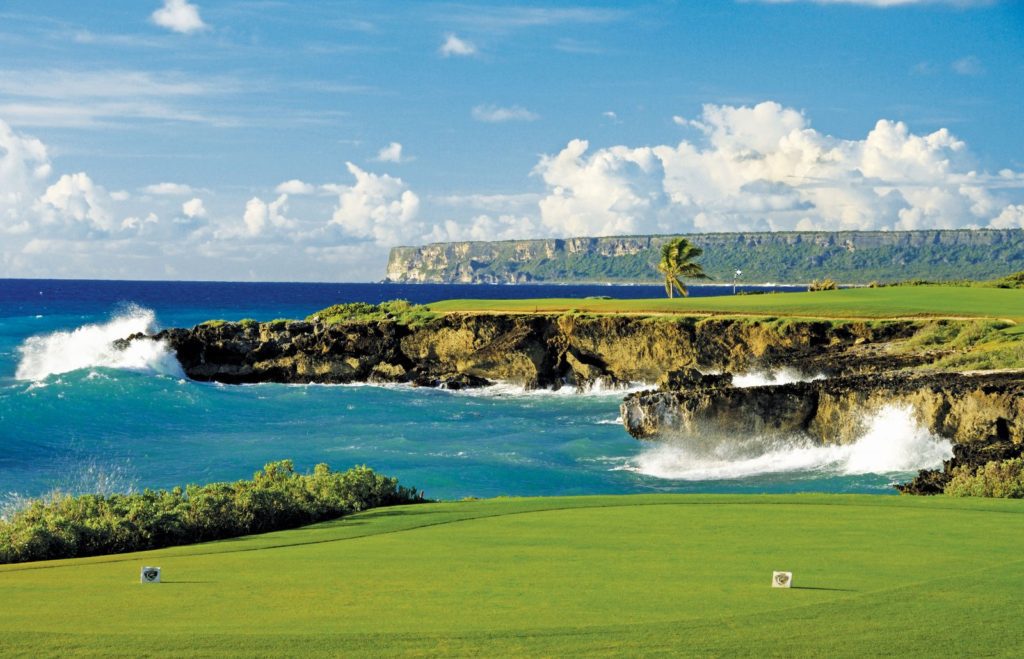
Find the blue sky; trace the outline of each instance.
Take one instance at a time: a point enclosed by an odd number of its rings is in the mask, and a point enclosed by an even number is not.
[[[115,0],[96,3],[12,0],[0,2],[0,276],[302,280],[369,280],[381,278],[389,246],[434,241],[660,232],[819,229],[1024,227],[1024,5],[1006,0],[793,2],[503,3]]]

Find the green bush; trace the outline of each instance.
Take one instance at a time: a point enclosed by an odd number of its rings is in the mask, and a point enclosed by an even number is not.
[[[308,322],[317,320],[328,325],[342,323],[392,320],[402,325],[418,325],[436,317],[427,307],[420,305],[414,305],[405,300],[392,300],[376,305],[363,302],[346,303],[334,305],[317,312],[307,317]]]
[[[1024,288],[1024,270],[999,279],[992,283],[992,285],[998,288],[1010,288],[1015,289]]]
[[[975,470],[968,467],[960,467],[954,470],[952,478],[945,488],[945,494],[960,497],[970,496],[1000,498],[1024,498],[1024,458],[1014,458],[1002,461],[993,461]]]
[[[250,480],[208,484],[130,494],[72,496],[59,493],[33,501],[6,520],[0,519],[0,563],[8,563],[137,551],[298,527],[375,507],[423,502],[422,494],[361,465],[342,473],[331,471],[327,464],[319,464],[309,476],[296,473],[291,460],[269,463]]]
[[[816,279],[811,282],[808,287],[808,291],[819,291],[834,290],[838,289],[838,283],[829,277],[820,281]]]

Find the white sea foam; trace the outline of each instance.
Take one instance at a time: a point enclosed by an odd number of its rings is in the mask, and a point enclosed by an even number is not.
[[[113,345],[116,340],[138,333],[151,333],[157,329],[154,311],[136,306],[130,306],[105,323],[84,325],[71,331],[61,331],[30,337],[18,348],[21,358],[14,377],[21,380],[40,381],[52,375],[98,367],[156,373],[185,378],[180,365],[170,348],[163,342],[146,339],[132,341],[125,349],[119,350]]]
[[[732,382],[734,386],[743,388],[770,385],[777,385],[788,384],[796,382],[813,381],[825,379],[824,374],[804,375],[793,369],[783,368],[775,371],[760,371],[734,375]]]
[[[817,446],[805,438],[773,439],[758,437],[735,441],[698,440],[685,444],[666,444],[647,449],[620,468],[659,478],[692,481],[739,479],[758,475],[803,472],[838,475],[893,474],[940,466],[943,460],[952,456],[952,447],[949,441],[933,435],[916,423],[909,408],[887,405],[871,417],[865,434],[852,444],[839,446]]]
[[[543,388],[539,389],[528,389],[521,385],[506,383],[498,383],[484,387],[460,390],[453,392],[457,394],[480,397],[523,398],[561,396],[565,397],[582,396],[607,397],[620,398],[628,394],[651,389],[651,385],[640,383],[631,383],[621,386],[613,386],[605,384],[599,381],[582,391],[573,386],[564,386],[556,390]]]

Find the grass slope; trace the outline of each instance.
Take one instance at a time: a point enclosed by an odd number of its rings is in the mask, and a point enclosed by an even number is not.
[[[620,497],[505,499],[381,509],[298,530],[139,554],[0,567],[0,643],[5,655],[86,654],[107,656],[313,654],[606,655],[747,654],[813,655],[1020,656],[1024,651],[1021,592],[1024,587],[1024,501],[810,495],[769,496],[647,495]],[[793,570],[795,590],[770,589],[771,570]],[[165,584],[137,584],[142,564],[162,566]]]
[[[732,314],[829,318],[968,317],[1006,319],[1018,323],[1024,322],[1024,291],[1009,289],[935,286],[897,287],[846,289],[806,293],[724,296],[693,298],[625,300],[607,299],[447,300],[427,305],[433,313],[466,312],[488,312],[559,313],[571,310],[595,313],[680,313]]]

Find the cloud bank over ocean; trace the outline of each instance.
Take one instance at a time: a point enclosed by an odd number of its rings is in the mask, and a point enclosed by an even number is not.
[[[430,241],[745,230],[880,230],[1024,227],[1024,173],[1015,170],[979,171],[968,145],[947,129],[917,135],[903,122],[882,119],[861,139],[846,139],[817,132],[804,112],[768,100],[753,106],[705,105],[697,118],[673,117],[676,125],[690,134],[679,142],[637,147],[621,145],[592,149],[587,139],[572,139],[557,153],[541,155],[528,176],[523,194],[502,196],[472,195],[436,199],[420,194],[405,179],[347,163],[348,180],[315,184],[291,178],[233,207],[208,189],[180,182],[155,182],[135,192],[109,192],[86,172],[55,173],[47,144],[0,121],[0,231],[4,236],[1,261],[9,273],[44,274],[49,270],[32,266],[60,253],[88,272],[111,276],[99,267],[111,252],[138,261],[191,254],[191,259],[234,259],[244,252],[257,259],[292,249],[323,265],[351,258],[362,276],[379,265],[390,246]],[[390,168],[401,162],[401,146],[396,143],[382,150],[374,168]],[[301,213],[291,210],[292,200],[301,201]]]

